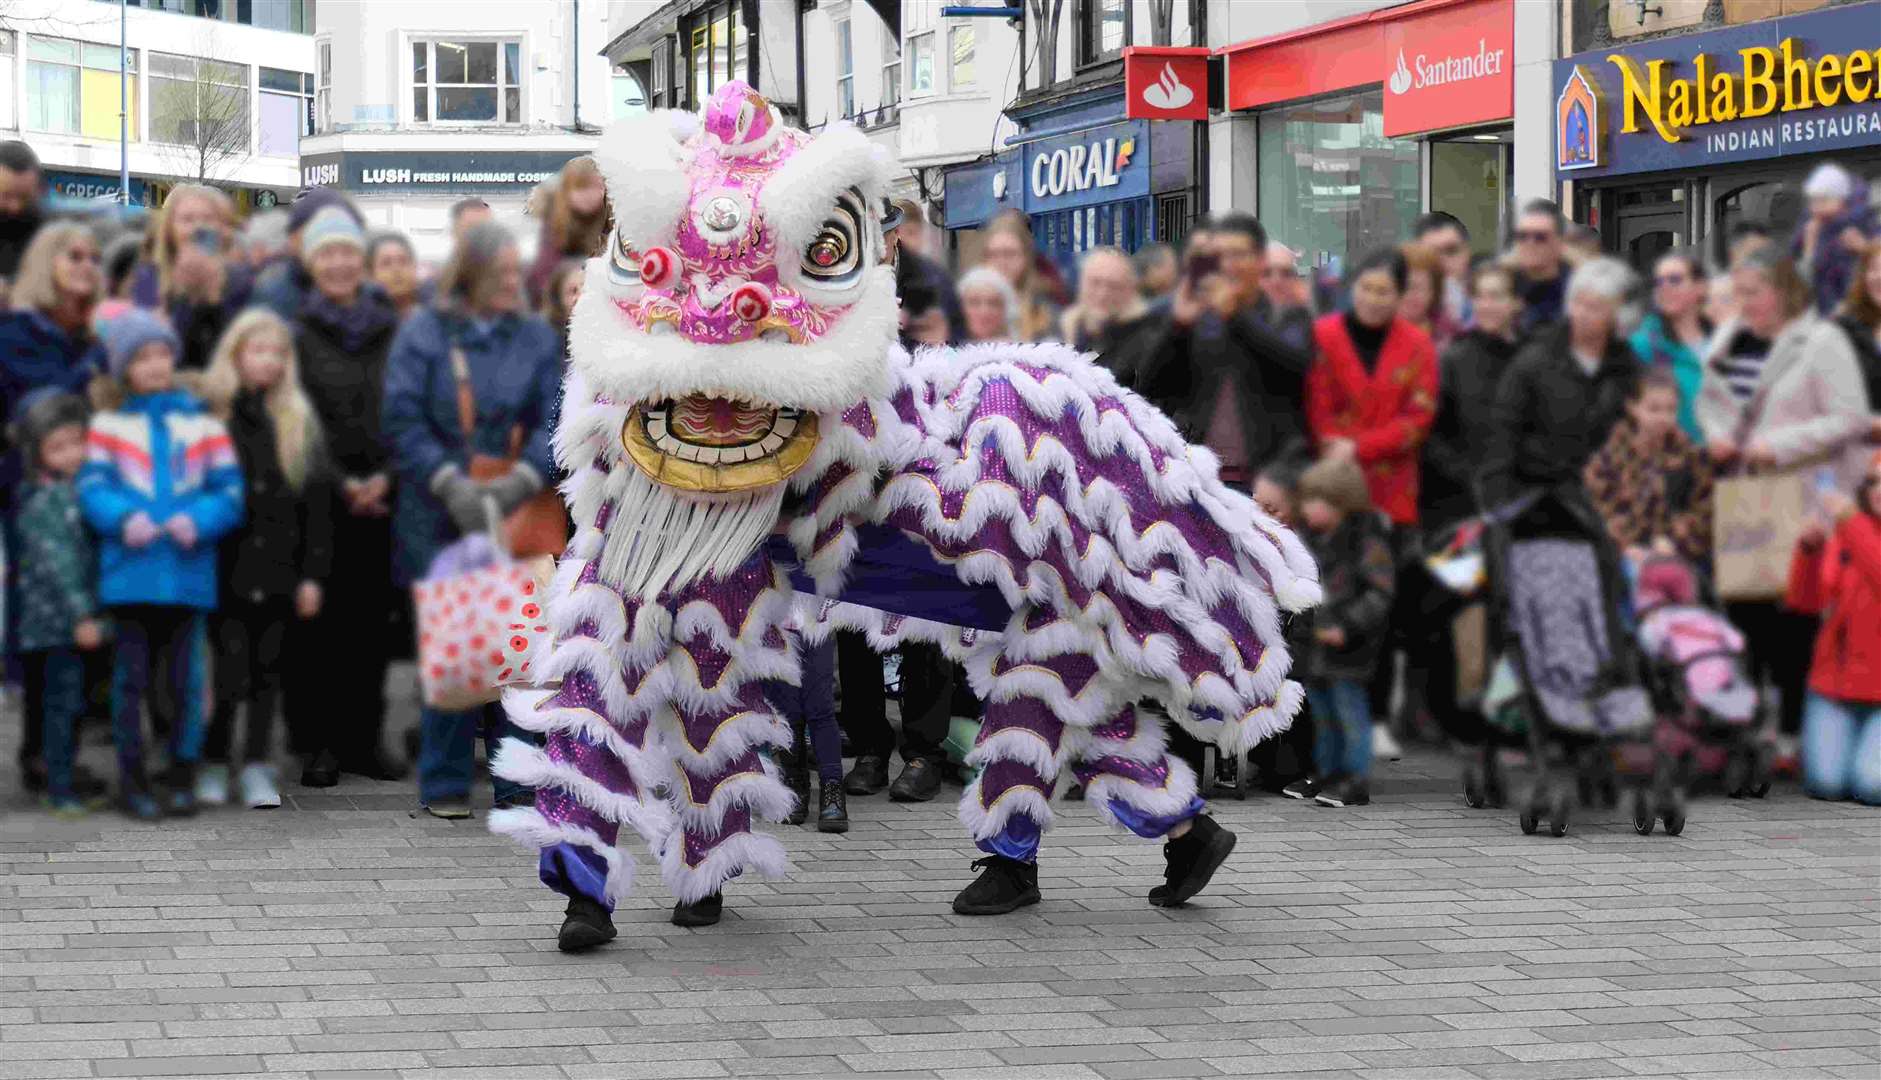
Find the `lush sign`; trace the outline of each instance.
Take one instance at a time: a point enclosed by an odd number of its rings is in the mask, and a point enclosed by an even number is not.
[[[1564,173],[1604,175],[1676,169],[1802,153],[1881,145],[1881,1],[1832,8],[1719,31],[1656,40],[1635,46],[1587,53],[1556,62],[1556,168]]]
[[[303,187],[330,186],[361,193],[435,191],[451,193],[525,191],[555,176],[575,151],[348,151],[316,155],[301,155],[300,166]]]

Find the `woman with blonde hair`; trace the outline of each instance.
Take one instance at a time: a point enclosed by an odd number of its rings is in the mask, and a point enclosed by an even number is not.
[[[530,296],[537,304],[544,300],[549,281],[563,261],[570,258],[584,260],[603,251],[612,223],[604,182],[593,158],[586,155],[569,160],[563,167],[548,199],[541,237],[527,281]]]
[[[11,416],[16,403],[27,394],[45,386],[83,395],[96,366],[94,352],[98,346],[91,322],[104,291],[99,245],[91,229],[77,222],[57,221],[42,226],[23,254],[8,295],[10,310],[0,316],[0,417]]]
[[[1016,211],[999,215],[990,223],[982,250],[981,267],[997,271],[1016,293],[1019,302],[1014,314],[1016,341],[1035,341],[1051,337],[1056,331],[1061,303],[1056,294],[1062,291],[1062,283],[1050,279],[1040,263],[1033,234],[1026,216]]]
[[[244,477],[244,524],[220,546],[220,597],[209,627],[215,644],[214,703],[195,791],[199,802],[217,806],[229,800],[232,735],[238,713],[246,711],[237,784],[242,802],[252,809],[280,806],[278,785],[271,761],[271,731],[281,699],[289,625],[318,617],[333,564],[332,487],[320,426],[301,384],[290,326],[273,313],[257,307],[237,316],[218,344],[201,387],[207,405],[229,430]],[[296,732],[294,742],[301,747],[319,739],[311,733]]]
[[[181,184],[171,190],[155,218],[151,243],[151,259],[132,273],[131,296],[135,305],[167,314],[182,343],[179,371],[203,370],[225,328],[248,303],[253,279],[244,261],[236,256],[232,247],[234,207],[226,193],[202,184]]]

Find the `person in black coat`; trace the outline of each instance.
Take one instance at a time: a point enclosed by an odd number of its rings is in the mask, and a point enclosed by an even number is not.
[[[1141,330],[1112,347],[1101,359],[1124,386],[1134,389],[1168,415],[1191,442],[1207,444],[1220,460],[1222,480],[1246,490],[1259,468],[1305,437],[1304,381],[1313,353],[1298,321],[1277,326],[1261,284],[1268,244],[1264,228],[1250,215],[1232,214],[1216,219],[1191,239],[1188,269],[1164,316],[1148,318]]]
[[[236,777],[241,801],[252,809],[279,806],[280,796],[271,763],[273,717],[281,700],[290,626],[318,617],[333,564],[331,475],[319,427],[296,372],[290,327],[271,312],[258,308],[238,316],[217,348],[204,382],[204,396],[227,428],[243,472],[244,525],[224,539],[219,554],[220,604],[210,623],[216,647],[214,706],[205,743],[205,766],[197,774],[197,799],[215,806],[228,800],[231,763],[241,763]],[[230,753],[238,713],[247,712],[240,753]]]
[[[386,669],[390,660],[411,653],[407,600],[393,582],[392,510],[394,485],[382,421],[386,362],[399,322],[393,306],[365,280],[364,235],[343,211],[329,208],[303,229],[302,248],[313,286],[299,305],[294,327],[303,386],[320,421],[335,476],[332,514],[336,563],[323,616],[306,630],[315,641],[343,639],[353,644],[357,676],[338,681],[324,677],[318,664],[303,665],[295,678],[304,692],[291,696],[290,723],[316,758],[303,779],[321,787],[336,783],[340,771],[381,779],[402,779],[409,770],[382,746]]]

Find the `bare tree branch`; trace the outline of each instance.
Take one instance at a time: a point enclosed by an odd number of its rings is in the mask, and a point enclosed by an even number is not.
[[[250,69],[246,65],[215,60],[215,39],[213,31],[198,42],[197,55],[191,57],[145,54],[145,75],[151,79],[151,141],[166,146],[166,155],[178,162],[178,172],[201,183],[224,180],[252,154],[253,122],[250,106]]]

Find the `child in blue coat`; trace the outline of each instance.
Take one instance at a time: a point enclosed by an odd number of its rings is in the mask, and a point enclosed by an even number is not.
[[[120,803],[126,814],[145,820],[194,812],[194,774],[204,736],[206,617],[217,601],[217,541],[241,523],[244,502],[240,469],[230,435],[193,395],[174,388],[178,338],[160,317],[135,309],[110,322],[104,330],[109,373],[100,383],[103,398],[119,400],[94,416],[77,485],[81,512],[100,540],[99,600],[111,613],[117,637],[113,677],[114,738],[120,769]],[[167,692],[156,696],[171,708],[169,767],[160,793],[154,790],[145,767],[141,711],[154,679],[162,679]]]

